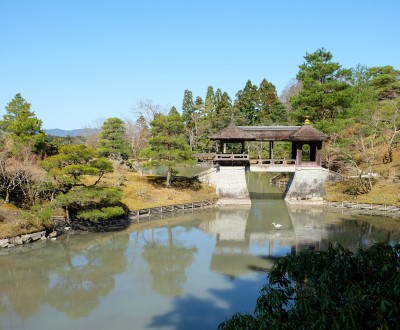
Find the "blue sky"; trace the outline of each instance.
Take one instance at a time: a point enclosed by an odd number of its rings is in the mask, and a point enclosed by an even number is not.
[[[264,77],[276,86],[279,94],[296,74],[305,54],[323,47],[333,54],[333,60],[345,67],[353,67],[360,63],[369,66],[391,65],[400,70],[400,1],[396,0],[250,0],[244,1],[228,0],[107,0],[0,0],[0,117],[5,113],[4,107],[17,93],[21,93],[46,128],[76,129],[93,125],[98,118],[119,117],[133,117],[132,109],[140,99],[150,99],[155,103],[169,108],[174,105],[180,110],[185,89],[191,90],[194,96],[204,97],[208,86],[225,90],[233,100],[237,91],[243,88],[248,79],[258,85]]]

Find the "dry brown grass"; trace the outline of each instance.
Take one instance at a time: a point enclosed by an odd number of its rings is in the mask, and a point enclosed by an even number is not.
[[[379,175],[375,184],[369,193],[355,196],[347,194],[344,191],[347,183],[328,184],[326,188],[327,195],[326,198],[329,201],[345,201],[363,203],[395,205],[400,206],[400,184],[393,181],[396,175],[400,174],[400,146],[396,147],[393,152],[394,158],[393,162],[386,164],[382,163],[383,156],[386,151],[385,146],[383,145],[377,148],[377,153],[376,164],[374,164],[374,172]]]
[[[39,231],[44,230],[44,227],[39,223],[33,223],[32,221],[28,221],[22,218],[20,210],[12,204],[4,204],[0,206],[0,238],[7,238]]]
[[[326,199],[329,201],[342,201],[363,203],[374,204],[380,204],[395,205],[400,206],[400,184],[388,181],[378,181],[373,187],[369,193],[355,196],[344,193],[345,187],[345,183],[329,184],[327,185],[326,190],[327,194]]]
[[[185,203],[210,199],[215,200],[216,198],[215,188],[188,180],[176,178],[173,182],[171,188],[165,187],[165,179],[151,176],[141,176],[136,173],[128,173],[125,173],[126,180],[123,186],[123,197],[122,202],[127,205],[130,210],[152,207],[168,205]]]

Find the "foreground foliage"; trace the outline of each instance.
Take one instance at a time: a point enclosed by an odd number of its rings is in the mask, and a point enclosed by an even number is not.
[[[237,314],[219,325],[219,329],[398,329],[400,324],[400,244],[393,246],[387,244],[379,243],[366,250],[360,249],[355,253],[345,249],[339,245],[330,246],[327,251],[305,251],[297,255],[284,257],[275,264],[269,276],[269,283],[264,286],[257,301],[254,315],[242,314]]]

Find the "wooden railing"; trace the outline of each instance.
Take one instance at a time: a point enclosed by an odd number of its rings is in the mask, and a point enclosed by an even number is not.
[[[235,153],[228,154],[221,154],[215,154],[214,161],[215,163],[219,163],[224,165],[232,163],[232,164],[245,163],[249,163],[252,165],[263,167],[288,167],[292,168],[301,167],[321,167],[314,161],[302,161],[299,164],[296,159],[250,159],[250,154],[233,154]]]
[[[129,218],[132,220],[143,217],[149,217],[153,215],[161,215],[171,213],[175,213],[181,211],[192,209],[205,208],[203,207],[213,206],[215,202],[214,200],[205,200],[203,201],[195,202],[179,204],[170,205],[162,206],[133,210],[129,212]]]
[[[217,161],[249,161],[250,159],[249,154],[236,154],[233,153],[229,154],[216,154],[214,160]]]
[[[251,160],[251,164],[253,165],[266,166],[295,166],[296,164],[296,159],[254,159],[256,160]]]

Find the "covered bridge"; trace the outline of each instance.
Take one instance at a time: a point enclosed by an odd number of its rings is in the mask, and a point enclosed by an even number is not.
[[[322,143],[328,139],[327,135],[312,126],[307,119],[303,126],[237,126],[230,124],[219,132],[212,135],[210,139],[217,141],[217,152],[213,157],[214,162],[222,166],[237,166],[249,164],[260,166],[266,167],[271,166],[299,167],[300,166],[321,166],[322,160]],[[269,157],[265,159],[251,159],[245,148],[245,143],[251,141],[262,141],[269,142]],[[291,159],[275,159],[274,154],[274,144],[280,141],[291,142]],[[303,146],[309,145],[309,159],[303,159]],[[229,144],[230,152],[226,152]],[[201,154],[196,155],[200,158]],[[207,154],[209,158],[211,154]]]

